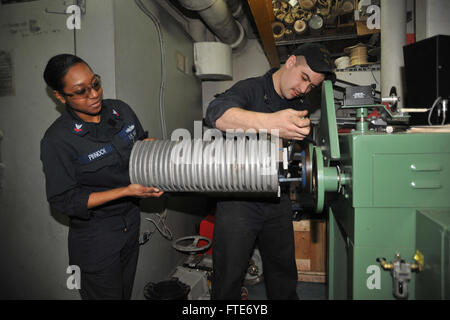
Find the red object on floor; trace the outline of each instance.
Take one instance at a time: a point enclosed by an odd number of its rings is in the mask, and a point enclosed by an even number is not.
[[[206,237],[212,240],[213,238],[214,222],[215,218],[214,215],[210,214],[203,219],[200,224],[200,236]],[[199,247],[206,244],[206,241],[200,240],[198,244]],[[212,245],[211,248],[204,254],[212,254]]]

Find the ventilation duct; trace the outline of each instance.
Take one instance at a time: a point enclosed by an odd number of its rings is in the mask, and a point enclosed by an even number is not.
[[[397,105],[398,110],[402,109],[404,100],[403,91],[404,84],[402,76],[404,63],[403,52],[403,47],[406,43],[406,0],[391,1],[383,0],[381,2],[381,96],[386,97],[391,95],[391,90],[395,87],[397,96],[401,99]]]
[[[211,141],[204,141],[200,139],[176,141],[167,140],[145,141],[136,142],[131,152],[129,170],[131,183],[135,183],[147,186],[154,186],[164,191],[181,192],[278,192],[278,160],[279,152],[277,144],[266,139],[248,139],[242,137],[235,139],[215,139]]]
[[[241,49],[245,44],[246,37],[244,29],[238,21],[234,19],[229,7],[225,1],[226,0],[179,0],[179,3],[188,10],[196,11],[205,23],[208,26],[221,42],[228,44],[234,50]],[[237,8],[235,1],[229,1],[231,8]],[[235,14],[239,15],[238,10]]]

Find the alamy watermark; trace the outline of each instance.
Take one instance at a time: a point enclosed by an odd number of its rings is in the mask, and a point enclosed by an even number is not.
[[[72,30],[77,29],[77,30],[81,29],[81,10],[79,6],[77,5],[71,5],[66,8],[66,14],[70,14],[66,20],[66,27],[70,30]]]
[[[366,24],[368,29],[380,29],[381,27],[381,10],[379,6],[375,5],[371,5],[367,7],[367,11],[366,12],[371,15],[367,18]]]
[[[170,153],[170,163],[174,165],[206,165],[210,164],[219,165],[246,166],[251,167],[257,165],[260,175],[272,175],[277,173],[281,147],[278,129],[271,130],[270,133],[265,129],[258,130],[252,129],[245,130],[241,129],[230,129],[225,131],[225,138],[223,132],[217,129],[208,129],[202,134],[202,121],[194,121],[194,139],[187,129],[181,128],[174,130],[171,135],[171,141],[175,143]]]
[[[69,30],[77,29],[77,30],[81,29],[81,8],[77,5],[71,5],[66,8],[66,14],[70,14],[66,20],[66,25]],[[366,13],[370,15],[367,19],[366,24],[368,29],[380,29],[381,13],[381,8],[377,5],[371,5],[367,7]]]
[[[366,272],[369,276],[366,281],[366,285],[369,290],[372,290],[377,289],[377,290],[381,289],[381,271],[379,266],[375,265],[371,265],[367,267]]]
[[[67,267],[66,273],[71,275],[67,278],[66,285],[69,290],[77,289],[81,289],[81,276],[80,267],[76,265],[71,265]]]

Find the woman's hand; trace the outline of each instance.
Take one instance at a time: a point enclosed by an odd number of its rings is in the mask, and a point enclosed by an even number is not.
[[[123,197],[134,197],[141,198],[156,197],[160,197],[164,192],[154,187],[146,187],[139,184],[131,184],[126,187],[122,187],[100,192],[94,192],[89,195],[88,202],[88,209],[90,209],[114,200],[119,199]]]
[[[160,197],[164,192],[154,187],[146,187],[142,185],[138,184],[131,184],[126,187],[126,190],[127,196],[135,197],[140,198],[156,197]]]
[[[133,197],[141,198],[156,197],[160,197],[164,192],[154,187],[146,187],[142,185],[138,184],[131,184],[126,187],[126,189],[127,195]],[[145,138],[147,139],[143,139],[143,141],[152,141],[157,140],[154,138]]]

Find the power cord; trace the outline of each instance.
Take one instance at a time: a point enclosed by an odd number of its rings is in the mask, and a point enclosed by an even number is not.
[[[160,21],[157,18],[140,0],[135,0],[135,2],[138,7],[143,13],[149,17],[154,24],[158,35],[160,50],[160,55],[161,71],[160,69],[161,77],[159,97],[159,102],[160,120],[163,138],[164,140],[167,139],[167,131],[165,117],[165,111],[164,107],[165,103],[164,101],[165,95],[166,69],[165,64],[165,49],[162,30]]]
[[[168,240],[173,240],[173,236],[171,230],[167,227],[166,223],[167,213],[167,209],[163,209],[165,210],[163,212],[159,214],[155,213],[158,219],[157,221],[151,218],[145,218],[145,220],[152,222],[161,234],[162,236]]]
[[[429,125],[433,125],[431,122],[431,116],[436,106],[440,103],[442,104],[442,108],[443,109],[438,109],[438,117],[440,117],[441,110],[442,110],[442,121],[440,125],[444,125],[446,120],[446,116],[447,110],[448,100],[446,99],[442,99],[442,97],[438,97],[434,102],[432,106],[429,110],[428,119],[428,123]]]

